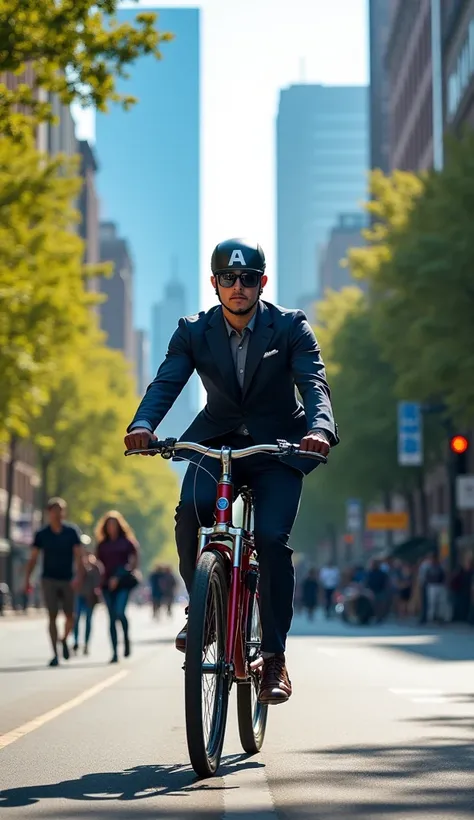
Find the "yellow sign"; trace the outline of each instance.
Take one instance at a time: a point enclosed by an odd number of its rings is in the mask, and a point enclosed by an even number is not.
[[[371,512],[366,514],[366,530],[407,530],[409,525],[409,520],[408,513],[404,512]]]

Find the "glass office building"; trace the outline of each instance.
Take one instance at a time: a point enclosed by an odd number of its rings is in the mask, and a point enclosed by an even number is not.
[[[278,302],[286,307],[307,307],[320,295],[318,273],[320,256],[331,230],[338,222],[340,213],[351,213],[360,209],[367,196],[368,141],[368,91],[366,87],[335,87],[316,85],[295,85],[281,91],[277,123],[277,236]]]

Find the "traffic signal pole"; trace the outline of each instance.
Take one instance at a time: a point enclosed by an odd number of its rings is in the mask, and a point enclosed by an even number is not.
[[[457,520],[458,516],[456,490],[456,477],[457,473],[456,466],[456,457],[450,448],[448,460],[448,484],[449,506],[448,532],[449,544],[449,549],[450,568],[453,572],[457,565]]]

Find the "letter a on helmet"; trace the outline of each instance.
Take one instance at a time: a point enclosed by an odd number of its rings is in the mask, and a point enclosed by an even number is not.
[[[229,267],[234,265],[237,262],[241,264],[242,266],[246,266],[246,262],[241,249],[233,249],[229,262]]]

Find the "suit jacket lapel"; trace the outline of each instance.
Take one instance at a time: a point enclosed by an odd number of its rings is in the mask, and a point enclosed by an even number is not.
[[[273,335],[273,331],[272,320],[270,310],[260,301],[255,328],[251,335],[247,355],[243,391],[244,398],[249,389],[253,378]]]
[[[221,374],[226,386],[239,402],[241,393],[235,371],[235,366],[232,357],[227,329],[223,317],[222,311],[219,306],[213,314],[210,320],[209,325],[206,331],[206,337],[210,350],[212,356]]]

